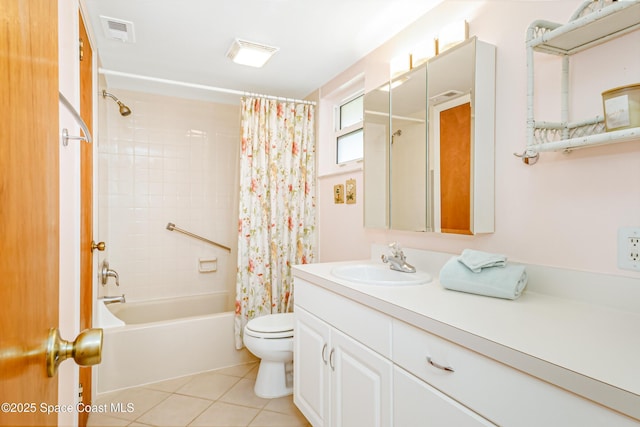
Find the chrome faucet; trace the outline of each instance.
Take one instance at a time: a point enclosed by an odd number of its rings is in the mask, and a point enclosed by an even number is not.
[[[415,267],[411,265],[406,262],[406,258],[399,244],[395,243],[390,244],[389,247],[391,251],[391,257],[383,254],[381,258],[384,263],[389,263],[392,270],[401,271],[399,272],[415,273],[416,271]]]
[[[119,286],[119,278],[118,274],[115,270],[109,269],[109,264],[107,260],[104,260],[102,264],[102,268],[100,270],[99,275],[103,286],[106,285],[109,277],[114,277],[115,279],[116,286]]]
[[[124,293],[120,296],[107,296],[99,297],[98,300],[103,302],[106,306],[106,304],[119,303],[124,303],[126,302]]]

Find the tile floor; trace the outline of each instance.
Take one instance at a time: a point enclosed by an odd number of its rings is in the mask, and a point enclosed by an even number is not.
[[[291,396],[275,399],[265,399],[257,397],[253,391],[258,364],[253,363],[147,385],[101,395],[93,403],[107,409],[107,413],[94,413],[89,416],[88,427],[117,426],[220,427],[248,427],[265,426],[284,427],[311,426],[308,422],[293,404]]]

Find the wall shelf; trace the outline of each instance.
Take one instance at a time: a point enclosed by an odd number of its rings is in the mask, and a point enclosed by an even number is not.
[[[600,116],[580,122],[569,122],[569,57],[573,54],[609,41],[623,35],[640,29],[640,0],[618,1],[601,0],[597,1],[585,1],[565,25],[542,20],[535,21],[528,27],[526,44],[527,52],[528,86],[527,91],[527,144],[524,153],[515,155],[522,158],[524,162],[531,165],[537,161],[540,152],[557,151],[568,151],[579,148],[623,142],[640,138],[640,127],[609,132],[605,132],[604,117]],[[543,122],[534,120],[534,51],[562,56],[561,118],[560,122]]]

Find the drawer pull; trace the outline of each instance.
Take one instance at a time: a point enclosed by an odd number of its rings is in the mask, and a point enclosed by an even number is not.
[[[321,355],[323,363],[326,365],[327,364],[327,360],[325,355],[327,347],[327,343],[325,343],[322,349]]]
[[[446,366],[441,365],[436,362],[434,362],[430,356],[427,356],[427,362],[432,366],[438,369],[443,370],[449,372],[454,372],[454,370],[452,367]]]
[[[331,368],[332,371],[336,370],[333,362],[333,357],[335,350],[336,349],[332,349],[329,355],[329,364]]]

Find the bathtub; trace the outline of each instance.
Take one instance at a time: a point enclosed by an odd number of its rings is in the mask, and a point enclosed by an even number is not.
[[[104,330],[102,362],[96,368],[96,390],[98,394],[160,381],[220,368],[252,362],[256,360],[246,349],[236,351],[234,339],[234,312],[225,310],[229,307],[227,291],[210,294],[140,302],[115,303],[106,305],[98,301],[97,321]]]

